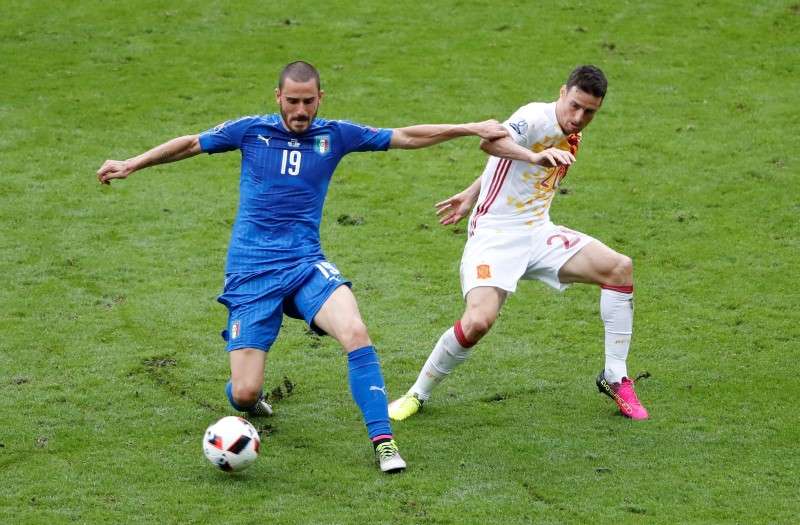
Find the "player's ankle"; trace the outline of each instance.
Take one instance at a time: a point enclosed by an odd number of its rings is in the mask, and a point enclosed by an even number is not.
[[[384,434],[370,438],[374,449],[376,449],[379,445],[383,443],[390,442],[394,439],[392,434]]]

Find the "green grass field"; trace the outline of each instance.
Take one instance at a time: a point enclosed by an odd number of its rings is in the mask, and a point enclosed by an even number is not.
[[[800,514],[798,386],[800,205],[796,91],[800,86],[800,3],[790,1],[572,2],[355,2],[6,2],[0,22],[0,407],[0,523],[310,523],[796,523]],[[207,465],[200,448],[204,427],[231,411],[222,393],[229,367],[219,334],[227,314],[214,300],[221,289],[225,251],[237,203],[238,155],[205,156],[141,172],[106,188],[93,175],[105,158],[127,158],[175,136],[198,132],[232,117],[273,111],[276,74],[285,63],[302,58],[319,66],[327,94],[320,114],[385,127],[506,117],[529,100],[552,100],[572,66],[594,62],[606,71],[611,84],[603,109],[586,131],[581,153],[552,209],[553,220],[593,235],[635,260],[637,320],[628,369],[651,374],[636,385],[653,418],[643,424],[624,420],[593,385],[603,359],[597,288],[580,285],[558,295],[539,283],[525,281],[468,363],[442,385],[422,415],[394,427],[410,470],[393,478],[379,474],[348,387],[345,360],[334,341],[310,336],[302,323],[288,319],[268,361],[267,386],[281,391],[273,418],[261,422],[263,455],[252,469],[232,477]],[[379,353],[392,398],[407,389],[438,336],[462,312],[457,274],[465,227],[438,227],[432,205],[474,181],[486,159],[472,138],[421,151],[350,155],[339,167],[327,201],[322,234],[327,255],[350,278]]]

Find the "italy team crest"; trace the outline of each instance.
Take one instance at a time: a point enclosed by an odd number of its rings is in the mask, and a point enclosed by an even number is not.
[[[320,135],[315,138],[315,143],[314,148],[319,154],[323,155],[327,154],[330,150],[331,146],[330,137],[329,135]]]

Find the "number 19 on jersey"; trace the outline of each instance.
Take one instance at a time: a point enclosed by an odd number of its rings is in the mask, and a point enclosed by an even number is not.
[[[301,152],[297,150],[284,150],[283,151],[280,175],[284,175],[286,174],[294,176],[299,174],[301,162]]]

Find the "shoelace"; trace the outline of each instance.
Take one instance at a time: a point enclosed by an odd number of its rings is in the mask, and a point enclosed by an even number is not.
[[[381,460],[389,459],[398,453],[398,449],[394,441],[389,441],[379,444],[376,448],[376,452],[378,456]]]

